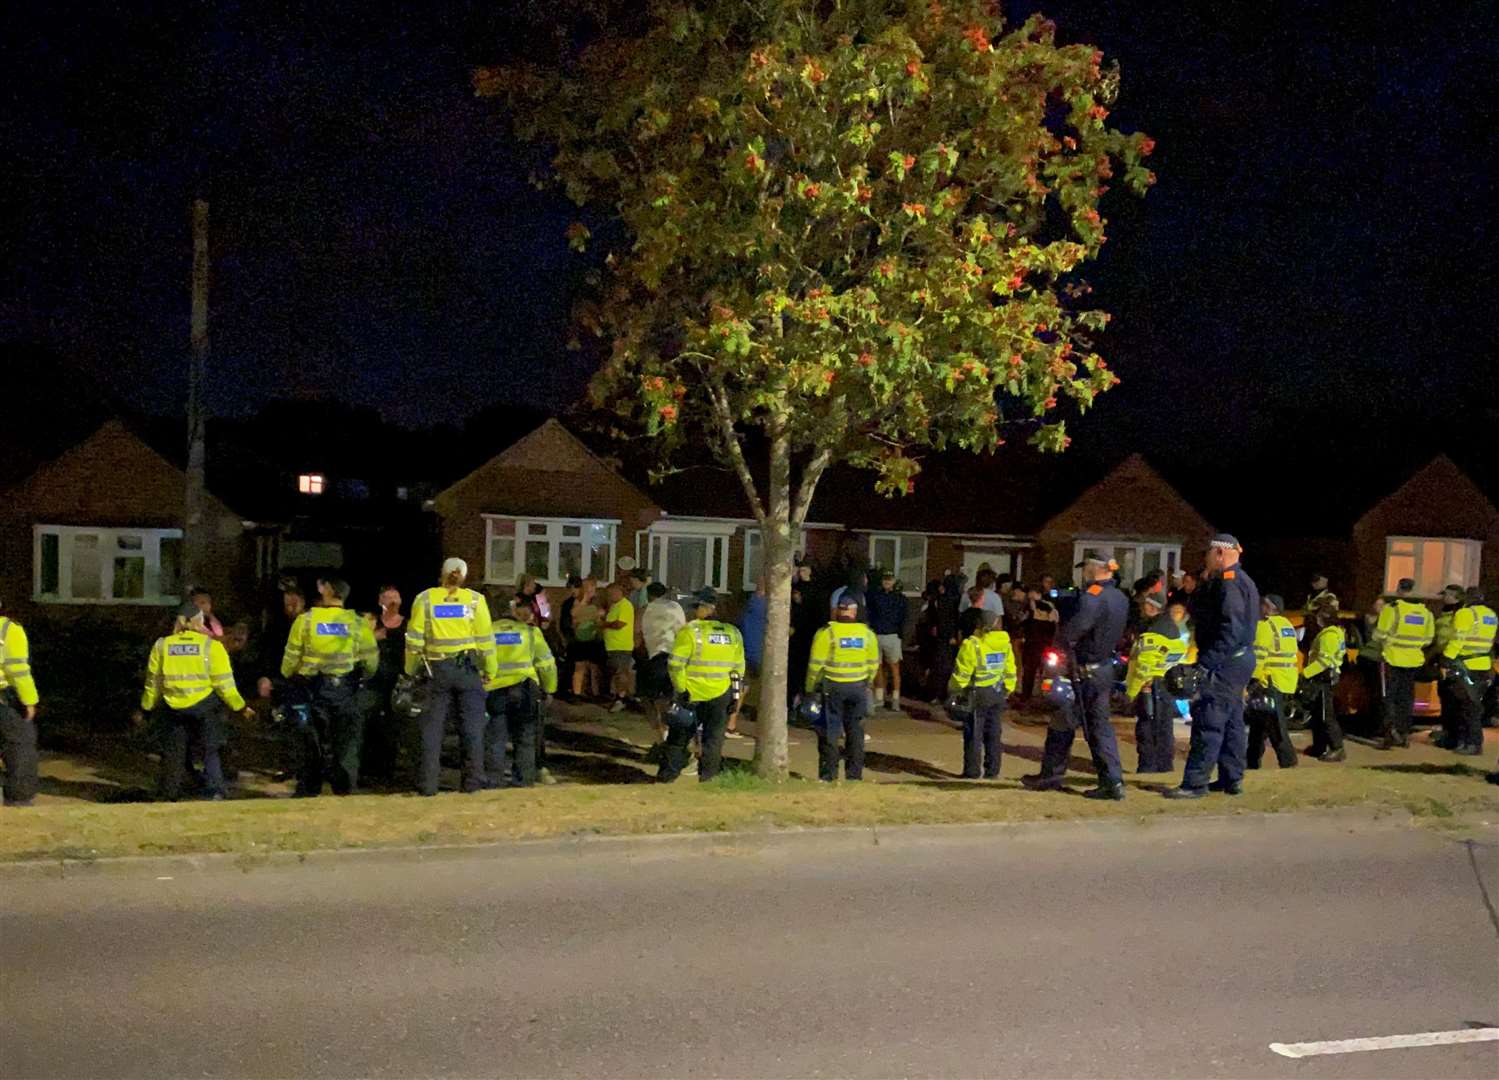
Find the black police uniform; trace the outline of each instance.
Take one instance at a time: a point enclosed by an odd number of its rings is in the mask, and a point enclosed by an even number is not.
[[[534,786],[538,773],[537,750],[541,691],[535,680],[528,679],[520,683],[487,692],[486,704],[488,720],[485,737],[486,785],[495,789],[509,784],[525,787]],[[508,744],[514,744],[514,758],[508,752]]]
[[[1115,734],[1110,719],[1110,697],[1117,677],[1115,665],[1118,646],[1128,619],[1130,603],[1111,579],[1088,586],[1079,597],[1075,610],[1062,625],[1056,641],[1073,661],[1074,701],[1071,708],[1057,712],[1051,721],[1045,743],[1040,777],[1043,782],[1057,780],[1065,775],[1077,727],[1081,722],[1102,787],[1113,787],[1122,783],[1122,768]]]
[[[488,720],[479,653],[470,652],[431,661],[428,707],[420,719],[422,751],[418,777],[418,791],[425,796],[436,795],[439,787],[441,764],[441,749],[449,712],[456,711],[462,755],[462,791],[472,793],[489,786],[484,769],[484,741]]]
[[[1246,765],[1247,735],[1244,719],[1244,693],[1257,662],[1253,650],[1256,625],[1261,613],[1258,589],[1241,566],[1237,565],[1202,581],[1195,593],[1191,608],[1198,648],[1197,665],[1205,675],[1202,694],[1191,706],[1193,720],[1188,758],[1181,787],[1198,791],[1208,787],[1215,763],[1223,785],[1241,784]]]

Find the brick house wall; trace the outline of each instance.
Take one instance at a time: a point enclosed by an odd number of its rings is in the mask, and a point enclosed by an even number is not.
[[[1499,512],[1476,485],[1447,456],[1439,456],[1375,506],[1354,524],[1352,532],[1353,602],[1363,611],[1383,592],[1387,537],[1393,536],[1476,539],[1482,543],[1481,581],[1491,601],[1499,594]]]
[[[1185,567],[1200,566],[1203,552],[1214,531],[1208,521],[1140,455],[1132,455],[1037,530],[1036,549],[1026,567],[1026,576],[1034,580],[1047,571],[1063,582],[1072,580],[1075,543],[1082,539],[1097,540],[1102,547],[1110,543],[1180,543]]]
[[[40,603],[33,600],[34,525],[158,528],[180,528],[183,522],[186,474],[147,445],[118,420],[110,420],[82,442],[40,468],[0,498],[0,588],[11,613],[24,622],[99,620],[146,635],[158,633],[171,611],[167,607],[131,605]],[[208,571],[200,583],[214,594],[216,614],[229,617],[245,614],[242,604],[250,600],[238,586],[248,581],[253,552],[238,515],[210,496],[205,516],[212,534],[208,549]]]
[[[441,522],[440,531],[443,555],[461,557],[470,565],[470,583],[477,588],[482,582],[485,563],[485,514],[520,516],[617,519],[616,558],[634,554],[635,531],[646,528],[662,514],[650,497],[628,481],[554,419],[549,421],[439,494],[433,501]],[[556,587],[546,590],[554,608],[560,604],[566,590]],[[430,575],[435,582],[439,567],[433,566]]]

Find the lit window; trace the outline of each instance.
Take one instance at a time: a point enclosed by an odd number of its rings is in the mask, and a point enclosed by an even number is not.
[[[323,493],[325,485],[325,476],[321,474],[301,474],[298,478],[298,489],[300,493],[310,495],[319,495]]]
[[[613,581],[617,521],[573,519],[520,519],[486,515],[485,583],[514,586],[523,574],[535,577],[541,586],[563,586],[569,575],[596,578],[603,582]]]
[[[1414,595],[1423,598],[1437,598],[1448,584],[1454,584],[1466,587],[1477,585],[1479,581],[1482,543],[1474,540],[1412,537],[1388,537],[1384,592],[1394,594],[1402,578],[1411,578],[1415,583]]]
[[[103,528],[41,525],[34,529],[34,599],[44,603],[77,604],[164,605],[180,603],[182,588],[182,534],[180,530]]]
[[[1119,566],[1119,578],[1127,585],[1159,570],[1167,579],[1181,566],[1181,547],[1180,543],[1160,544],[1118,543],[1108,539],[1084,539],[1075,542],[1073,564],[1080,563],[1088,552],[1110,553]],[[1080,569],[1073,575],[1076,582],[1082,585]]]
[[[871,583],[878,573],[888,571],[895,575],[897,587],[911,595],[919,595],[926,583],[927,539],[924,534],[872,534],[869,541],[869,560],[871,571]]]

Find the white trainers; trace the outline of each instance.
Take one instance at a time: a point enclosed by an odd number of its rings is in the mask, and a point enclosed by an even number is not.
[[[616,699],[610,706],[608,711],[611,713],[618,713],[624,711],[626,707],[626,703],[621,699]]]
[[[901,709],[900,695],[893,695],[889,707],[892,711],[900,711]]]

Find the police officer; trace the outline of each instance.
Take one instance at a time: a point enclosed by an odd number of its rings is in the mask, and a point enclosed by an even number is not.
[[[1440,646],[1439,664],[1442,670],[1443,686],[1449,688],[1443,706],[1444,736],[1436,743],[1459,754],[1474,756],[1481,754],[1483,746],[1483,702],[1493,675],[1494,646],[1499,620],[1493,608],[1486,605],[1482,589],[1473,586],[1464,593],[1461,605],[1453,614],[1445,632],[1439,627],[1436,640]]]
[[[424,591],[414,599],[407,633],[406,674],[429,676],[427,704],[420,718],[422,749],[417,788],[423,796],[435,796],[439,787],[442,742],[450,710],[457,713],[462,755],[462,790],[468,794],[485,788],[484,736],[487,725],[484,684],[497,676],[493,629],[487,603],[482,595],[464,587],[468,568],[464,560],[450,557],[443,563],[439,586]]]
[[[37,742],[35,719],[39,698],[29,662],[29,642],[23,626],[8,617],[0,617],[0,753],[6,768],[2,801],[6,807],[32,806],[39,787]]]
[[[1098,786],[1083,793],[1091,799],[1123,800],[1124,790],[1117,741],[1110,719],[1111,694],[1116,675],[1116,652],[1128,618],[1129,602],[1116,586],[1113,561],[1093,553],[1079,564],[1086,585],[1073,611],[1063,623],[1056,640],[1059,647],[1069,658],[1074,694],[1072,708],[1057,712],[1051,721],[1045,743],[1040,773],[1022,779],[1031,790],[1055,790],[1063,786],[1072,744],[1080,722],[1090,749],[1098,778]]]
[[[1254,643],[1260,600],[1257,588],[1239,563],[1243,548],[1232,535],[1218,533],[1209,544],[1205,578],[1194,595],[1191,608],[1198,649],[1197,667],[1203,676],[1203,691],[1191,707],[1192,725],[1189,754],[1181,786],[1166,791],[1167,798],[1182,799],[1202,798],[1211,789],[1234,795],[1241,794],[1247,739],[1244,723],[1244,691],[1255,669]],[[1215,763],[1219,773],[1217,782],[1209,783]]]
[[[687,765],[693,735],[701,732],[701,758],[698,771],[699,781],[708,781],[719,773],[728,718],[746,669],[743,639],[737,627],[714,619],[718,595],[709,587],[694,594],[690,620],[677,632],[669,655],[668,668],[677,706],[668,711],[668,728],[664,758],[657,779],[665,784],[674,781]]]
[[[1333,690],[1339,680],[1342,666],[1346,659],[1347,644],[1345,631],[1336,622],[1336,598],[1324,599],[1320,604],[1334,608],[1333,622],[1323,627],[1309,645],[1307,662],[1302,672],[1302,699],[1308,706],[1314,740],[1306,753],[1324,762],[1340,762],[1346,759],[1342,728],[1336,713]]]
[[[222,644],[208,636],[204,612],[191,602],[179,608],[171,635],[157,640],[150,651],[147,677],[135,722],[164,705],[158,717],[161,740],[160,796],[172,802],[180,797],[191,747],[202,747],[204,780],[211,799],[220,800],[227,794],[219,754],[224,738],[221,716],[223,706],[242,712],[248,718],[254,717],[236,687],[230,659]]]
[[[357,787],[365,714],[364,705],[358,695],[358,672],[369,678],[378,671],[378,647],[365,617],[343,607],[351,590],[347,582],[336,578],[318,580],[318,601],[310,610],[297,616],[290,631],[281,663],[281,676],[290,682],[289,696],[307,709],[297,731],[297,797],[317,797],[323,789],[325,758],[331,758],[332,766],[328,778],[335,795],[348,795]]]
[[[978,633],[965,639],[960,647],[949,689],[952,695],[969,695],[964,732],[964,779],[995,779],[999,777],[1001,762],[1001,721],[1007,694],[1015,689],[1018,677],[1017,663],[1009,634],[998,627],[999,615],[979,608],[982,628]]]
[[[1287,727],[1287,696],[1294,694],[1297,687],[1297,658],[1298,644],[1295,630],[1283,614],[1283,602],[1278,595],[1268,594],[1261,598],[1260,610],[1261,616],[1256,626],[1253,646],[1256,662],[1251,682],[1260,688],[1251,700],[1262,703],[1260,708],[1246,709],[1248,724],[1247,768],[1260,769],[1267,736],[1281,768],[1295,767],[1299,761]],[[1335,611],[1337,600],[1324,590],[1321,597],[1331,599]]]
[[[1140,602],[1147,622],[1133,643],[1126,678],[1126,695],[1135,702],[1138,763],[1137,773],[1168,773],[1174,770],[1174,723],[1177,713],[1174,700],[1164,686],[1164,672],[1185,661],[1190,639],[1185,629],[1163,610],[1168,602],[1164,593],[1158,591],[1147,593]]]
[[[1398,582],[1397,594],[1381,611],[1374,637],[1382,654],[1385,715],[1381,750],[1408,746],[1414,702],[1415,673],[1424,665],[1424,650],[1434,641],[1435,631],[1432,614],[1426,606],[1408,598],[1416,586],[1413,579],[1405,578]]]
[[[1325,597],[1332,596],[1334,610],[1338,607],[1336,596],[1329,591],[1329,580],[1326,574],[1319,571],[1313,574],[1310,581],[1310,592],[1301,610],[1308,615],[1322,603]]]
[[[835,621],[820,628],[814,636],[804,690],[808,693],[822,692],[825,699],[822,723],[819,729],[819,779],[829,783],[837,780],[840,755],[844,762],[844,777],[852,782],[862,780],[864,757],[864,720],[870,708],[872,680],[878,669],[879,657],[876,635],[857,618],[862,598],[847,592],[835,603]]]
[[[504,787],[512,778],[517,786],[532,787],[537,779],[537,734],[544,697],[557,691],[556,661],[541,631],[534,625],[535,611],[531,596],[520,592],[510,601],[508,614],[493,623],[497,675],[485,683],[487,720],[485,747],[488,787]],[[514,746],[513,772],[507,756],[507,741]]]

